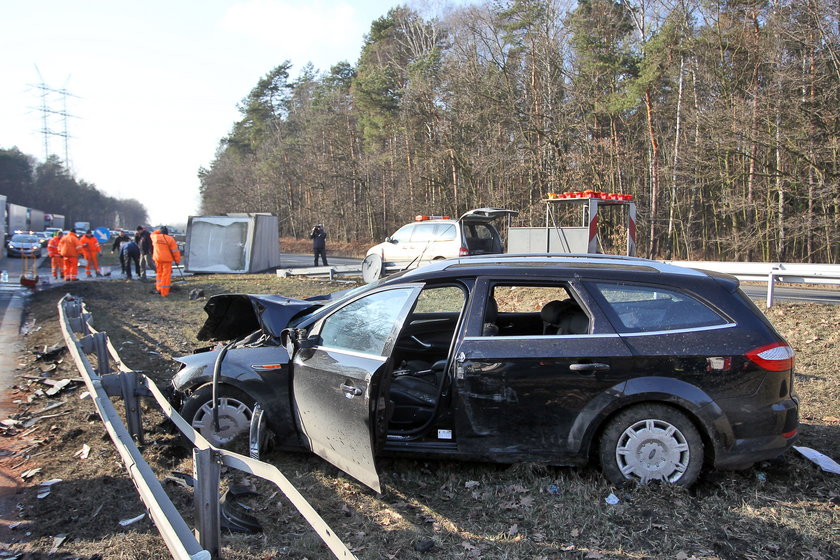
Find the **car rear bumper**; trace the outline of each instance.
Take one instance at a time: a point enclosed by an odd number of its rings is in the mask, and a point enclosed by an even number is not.
[[[715,467],[723,469],[734,469],[746,467],[760,461],[772,459],[781,455],[791,447],[798,438],[799,416],[799,403],[796,397],[774,404],[762,423],[763,428],[759,434],[757,429],[748,430],[753,433],[740,433],[736,432],[736,438],[734,444],[723,450],[719,450],[715,459]]]

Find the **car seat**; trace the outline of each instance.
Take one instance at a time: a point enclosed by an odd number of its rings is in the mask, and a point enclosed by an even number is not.
[[[393,408],[390,424],[397,428],[407,428],[416,427],[423,424],[433,416],[441,388],[441,384],[447,360],[439,360],[426,369],[411,369],[417,367],[422,367],[426,365],[421,361],[404,362],[399,370],[395,370],[389,393],[389,397],[393,404]]]
[[[588,332],[589,321],[587,316],[574,299],[567,299],[565,300],[554,300],[549,302],[541,309],[540,313],[543,324],[543,335],[584,334]]]

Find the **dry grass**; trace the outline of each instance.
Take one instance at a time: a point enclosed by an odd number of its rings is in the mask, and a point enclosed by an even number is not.
[[[359,558],[535,558],[696,559],[795,558],[814,560],[840,558],[840,477],[823,473],[796,453],[742,472],[708,473],[691,491],[661,486],[614,488],[592,468],[568,469],[523,464],[507,467],[474,463],[389,459],[380,462],[384,494],[378,496],[315,456],[274,452],[270,457],[308,499]],[[30,482],[61,478],[48,497],[37,500],[35,486],[20,494],[19,520],[25,523],[12,533],[18,540],[8,548],[25,553],[23,558],[45,558],[57,533],[69,536],[52,558],[148,559],[169,556],[148,519],[123,529],[118,522],[144,511],[135,491],[89,400],[79,400],[79,391],[65,391],[52,399],[33,396],[40,383],[22,378],[16,398],[25,402],[20,410],[39,411],[49,400],[62,399],[65,415],[37,423],[18,443],[33,442],[28,453],[4,460],[5,468],[42,469]],[[107,331],[126,363],[165,385],[174,370],[170,357],[186,353],[199,344],[194,337],[203,319],[203,301],[189,301],[188,292],[201,287],[207,295],[224,292],[270,292],[302,297],[344,287],[317,281],[259,275],[195,276],[178,286],[167,300],[148,293],[150,284],[117,282],[85,282],[73,286],[73,294],[84,298],[98,329]],[[797,350],[797,390],[802,398],[802,444],[840,459],[839,369],[840,308],[802,304],[782,304],[767,314]],[[329,558],[329,553],[291,505],[264,482],[256,481],[261,497],[249,501],[266,531],[257,535],[225,535],[223,556],[228,559]],[[60,341],[55,306],[65,290],[57,288],[35,294],[30,303],[30,328],[19,374],[37,376],[42,365],[31,352]],[[149,443],[143,452],[161,479],[173,471],[191,472],[191,462],[158,415],[148,412],[145,423]],[[191,517],[191,494],[184,488],[167,484],[168,491],[185,516]],[[76,376],[66,358],[50,376],[58,378]],[[85,443],[92,448],[88,460],[73,456]],[[611,492],[620,497],[617,506],[604,502]],[[228,472],[225,482],[240,481],[243,476]]]

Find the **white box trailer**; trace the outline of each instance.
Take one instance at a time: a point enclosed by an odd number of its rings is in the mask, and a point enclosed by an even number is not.
[[[29,218],[29,210],[27,207],[11,203],[6,204],[7,212],[7,234],[12,235],[16,231],[29,231],[29,226],[28,220]]]
[[[45,225],[45,215],[44,211],[31,208],[29,210],[29,230],[39,232],[44,231]]]
[[[248,273],[265,271],[280,266],[279,223],[277,217],[270,214],[252,213],[247,214],[228,214],[224,216],[190,216],[188,220],[185,251],[185,271],[195,273]]]

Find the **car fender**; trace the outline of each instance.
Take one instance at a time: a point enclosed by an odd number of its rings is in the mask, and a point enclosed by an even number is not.
[[[698,424],[698,428],[708,439],[714,447],[715,453],[719,448],[730,446],[735,440],[732,427],[724,413],[709,395],[695,385],[681,380],[667,377],[650,376],[634,378],[614,386],[595,397],[580,412],[568,436],[569,449],[573,451],[586,451],[587,455],[606,421],[626,407],[643,402],[655,402],[673,405],[688,414],[690,418]]]
[[[219,382],[237,388],[254,398],[262,406],[272,430],[276,433],[281,444],[289,436],[297,437],[297,430],[292,413],[290,394],[290,381],[288,355],[284,348],[277,346],[255,348],[234,348],[229,350],[222,364]],[[212,382],[215,363],[220,350],[215,350],[174,359],[185,366],[172,377],[172,387],[180,393],[189,393],[202,386]]]

